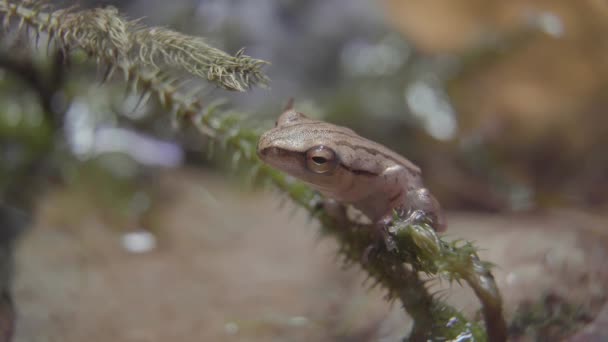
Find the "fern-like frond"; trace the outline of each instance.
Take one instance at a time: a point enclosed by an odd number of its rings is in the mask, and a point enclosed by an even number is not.
[[[156,71],[163,69],[181,70],[205,79],[227,90],[244,91],[254,85],[265,86],[269,80],[261,70],[268,62],[246,56],[241,49],[233,56],[209,45],[201,38],[187,35],[164,28],[143,26],[138,21],[126,19],[113,7],[78,10],[73,9],[52,11],[40,1],[26,1],[4,0],[0,2],[0,13],[4,15],[3,24],[5,29],[9,29],[11,21],[18,21],[18,29],[28,26],[39,32],[46,32],[50,37],[49,42],[55,42],[59,48],[65,51],[80,49],[95,57],[98,64],[106,64],[123,69],[129,69],[135,66]]]
[[[244,55],[244,50],[238,51],[235,56],[231,56],[220,50],[209,46],[202,38],[190,36],[164,28],[158,27],[154,28],[140,28],[133,32],[133,40],[136,44],[134,49],[139,60],[148,64],[156,66],[162,64],[176,68],[182,68],[194,75],[213,81],[218,81],[225,89],[244,91],[249,84],[266,84],[268,79],[260,70],[267,62]]]

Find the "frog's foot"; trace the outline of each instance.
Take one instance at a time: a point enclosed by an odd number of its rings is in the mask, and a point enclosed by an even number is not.
[[[373,230],[373,240],[370,245],[365,248],[362,255],[362,260],[363,264],[368,264],[373,257],[378,253],[383,250],[385,250],[389,252],[393,252],[398,250],[396,241],[395,241],[393,236],[389,233],[388,228],[388,224],[382,221],[369,227]]]
[[[397,250],[397,245],[393,237],[385,231],[378,234],[376,241],[372,242],[369,246],[367,246],[363,252],[362,256],[362,260],[363,264],[368,264],[373,257],[378,253],[383,250],[383,246],[387,251],[392,252]]]
[[[411,225],[423,223],[430,223],[430,221],[429,217],[427,213],[421,210],[412,210],[408,215],[403,222],[406,225]]]
[[[447,227],[447,223],[443,212],[439,203],[427,188],[420,188],[418,189],[407,191],[407,201],[409,209],[416,209],[409,214],[414,220],[417,217],[423,217],[427,223],[430,223],[433,228],[438,232],[446,231]],[[416,213],[416,211],[420,211],[420,213]]]
[[[377,234],[379,240],[384,242],[387,251],[392,252],[397,250],[397,244],[389,230],[390,225],[391,225],[393,220],[392,215],[387,215],[375,224],[375,230]]]
[[[378,235],[380,240],[384,241],[387,251],[394,252],[398,250],[397,243],[394,236],[397,232],[390,229],[393,223],[393,215],[387,215],[379,221],[375,226],[375,230]],[[433,219],[429,217],[428,213],[422,210],[412,210],[407,213],[407,217],[403,220],[402,224],[406,226],[424,223],[431,223]]]
[[[382,236],[382,241],[383,239],[386,248],[389,252],[393,252],[398,250],[396,241],[395,240],[386,227],[384,227],[381,232]]]

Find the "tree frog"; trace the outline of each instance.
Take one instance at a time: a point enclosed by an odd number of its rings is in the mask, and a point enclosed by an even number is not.
[[[293,108],[293,102],[290,103],[279,117],[275,126],[260,137],[257,148],[257,153],[263,162],[308,184],[325,196],[342,204],[352,205],[361,212],[374,223],[386,228],[393,218],[394,210],[406,210],[412,218],[421,217],[428,218],[436,231],[445,231],[446,223],[439,203],[423,184],[420,169],[410,161],[386,147],[363,137],[348,128],[309,118]]]

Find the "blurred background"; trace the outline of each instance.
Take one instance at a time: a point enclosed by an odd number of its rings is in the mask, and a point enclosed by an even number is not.
[[[485,258],[498,265],[496,277],[504,295],[513,340],[552,340],[571,335],[590,324],[606,299],[608,231],[606,210],[608,206],[608,43],[608,3],[603,1],[361,0],[177,0],[81,1],[82,7],[116,6],[121,12],[150,26],[165,26],[188,34],[206,37],[211,44],[232,54],[246,46],[246,54],[269,61],[270,89],[255,89],[243,95],[206,87],[201,95],[205,99],[228,98],[229,107],[247,114],[253,128],[269,128],[289,97],[295,97],[297,109],[314,117],[350,127],[362,135],[386,145],[422,166],[425,182],[448,211],[449,237],[475,240]],[[3,33],[0,62],[0,191],[4,264],[0,267],[6,299],[10,291],[18,311],[16,341],[168,341],[373,341],[393,341],[407,332],[408,320],[397,305],[389,307],[378,290],[367,291],[360,270],[343,270],[334,258],[335,242],[318,238],[315,225],[307,222],[302,212],[276,207],[281,199],[267,192],[243,190],[238,174],[227,176],[221,158],[206,158],[206,140],[186,127],[177,127],[155,102],[138,105],[139,97],[120,82],[101,85],[96,67],[78,62],[67,66],[51,52],[28,49],[18,34]],[[452,302],[474,317],[478,305],[467,290],[452,288]]]

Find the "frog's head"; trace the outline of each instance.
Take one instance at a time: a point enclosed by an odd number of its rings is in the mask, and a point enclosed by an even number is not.
[[[341,155],[335,142],[335,135],[346,130],[353,132],[348,129],[312,119],[297,111],[290,104],[277,120],[275,127],[264,133],[258,141],[257,152],[261,160],[269,165],[309,184],[316,189],[334,198],[339,198],[338,193],[344,182],[349,180],[350,175],[343,162],[345,156]]]

